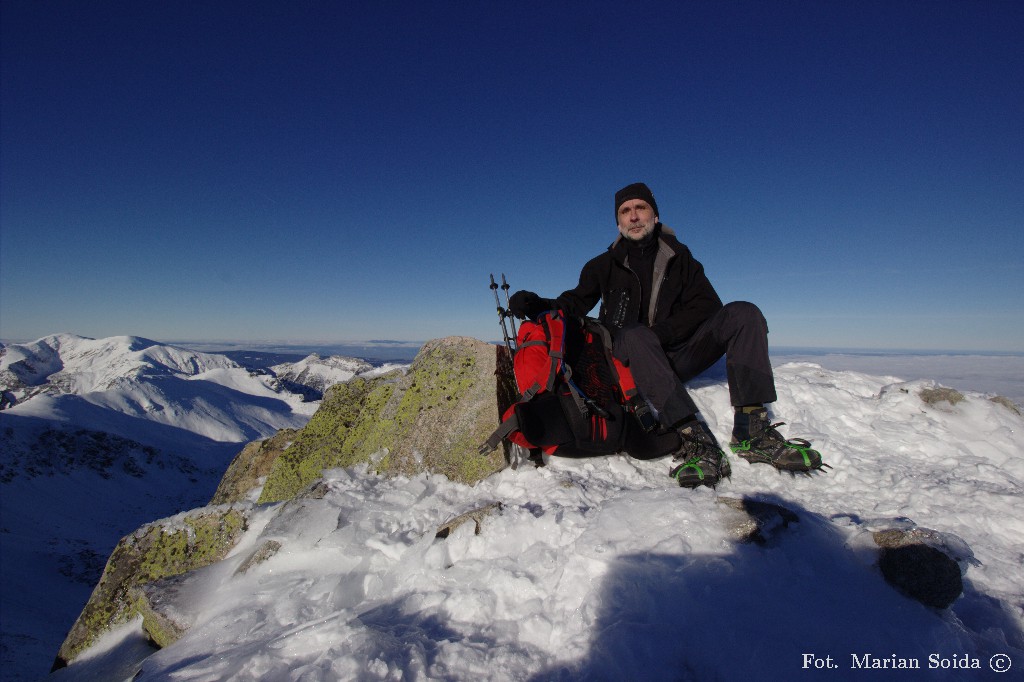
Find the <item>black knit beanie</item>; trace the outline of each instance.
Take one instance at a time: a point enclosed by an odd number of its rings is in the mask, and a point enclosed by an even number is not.
[[[633,183],[617,191],[615,195],[615,218],[618,223],[618,208],[625,202],[632,199],[639,199],[644,201],[650,205],[656,216],[660,216],[652,191],[643,183]]]

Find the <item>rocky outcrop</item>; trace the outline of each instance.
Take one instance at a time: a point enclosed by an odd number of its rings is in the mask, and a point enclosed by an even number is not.
[[[101,578],[82,612],[74,624],[59,651],[54,669],[63,667],[96,641],[98,637],[112,626],[126,622],[138,614],[138,588],[150,583],[175,576],[218,562],[233,548],[247,527],[250,510],[238,507],[207,507],[146,525],[120,541],[109,558]]]
[[[965,543],[946,534],[926,528],[913,527],[878,530],[872,533],[871,538],[879,549],[877,565],[884,579],[903,594],[923,604],[938,609],[948,608],[963,592],[962,567],[974,561],[973,555]],[[777,533],[800,520],[797,513],[777,504],[752,499],[721,496],[716,501],[730,510],[724,518],[729,535],[737,542],[764,545]]]
[[[959,561],[964,561],[968,558],[954,556],[943,540],[943,534],[929,529],[913,528],[909,529],[891,529],[873,532],[873,540],[880,549],[878,565],[886,581],[906,595],[928,606],[939,609],[948,608],[963,592],[962,574]]]
[[[445,539],[454,531],[458,528],[470,522],[474,523],[474,535],[480,535],[483,528],[484,520],[489,516],[501,512],[503,505],[499,502],[495,502],[457,516],[441,525],[435,534],[435,538]]]
[[[259,486],[269,474],[277,458],[292,444],[298,431],[294,429],[284,429],[267,439],[247,444],[232,461],[220,482],[210,502],[211,505],[226,504],[245,500],[248,493]]]
[[[956,404],[965,400],[965,396],[960,392],[951,388],[938,386],[940,387],[936,387],[926,388],[920,391],[919,395],[922,401],[929,405],[935,405],[941,402],[948,402],[951,406],[955,406]]]
[[[323,470],[369,462],[384,475],[411,475],[425,470],[443,474],[452,480],[471,483],[505,467],[504,453],[499,450],[482,457],[477,450],[499,422],[500,409],[511,400],[496,388],[497,359],[504,349],[468,337],[448,337],[426,343],[406,373],[398,372],[370,379],[358,377],[329,389],[319,410],[274,462],[258,502],[263,503],[289,499],[320,476]]]
[[[1012,412],[1018,415],[1022,414],[1021,408],[1015,403],[1007,397],[999,395],[989,398],[990,402],[1001,405]]]
[[[132,587],[129,591],[130,600],[136,612],[143,617],[142,627],[150,641],[156,646],[162,648],[171,645],[183,636],[194,623],[191,615],[181,604],[188,601],[182,597],[187,594],[196,572],[191,572],[185,574],[173,576],[142,585]]]
[[[918,394],[923,403],[935,407],[943,407],[940,403],[948,403],[949,407],[953,407],[962,402],[968,400],[964,394],[952,388],[937,386],[922,389]],[[1010,399],[1004,396],[998,395],[988,398],[988,400],[1002,406],[1018,415],[1022,414],[1020,407]]]
[[[318,411],[303,429],[279,431],[274,437],[247,445],[232,461],[208,507],[145,526],[120,542],[109,559],[100,582],[60,650],[57,666],[71,661],[112,626],[141,615],[144,629],[153,643],[164,647],[178,640],[194,623],[194,592],[210,571],[226,570],[227,562],[216,565],[236,546],[256,505],[284,501],[247,554],[231,560],[234,575],[243,574],[280,553],[287,542],[288,529],[275,525],[285,509],[325,497],[330,484],[322,479],[324,470],[366,464],[384,475],[413,475],[426,471],[443,474],[452,480],[471,484],[505,467],[507,454],[501,448],[483,457],[478,451],[514,397],[506,349],[465,337],[450,337],[426,343],[408,370],[379,376],[358,376],[329,388]],[[877,532],[872,536],[879,549],[877,566],[887,581],[912,598],[939,609],[950,605],[962,591],[960,562],[968,559],[951,551],[943,534],[916,528]],[[734,542],[771,545],[804,514],[767,501],[719,496],[723,519]],[[475,533],[484,533],[490,516],[503,513],[500,501],[458,515],[436,529],[436,538],[446,538],[462,525],[472,523]],[[939,391],[921,396],[929,404],[956,405],[957,395]]]

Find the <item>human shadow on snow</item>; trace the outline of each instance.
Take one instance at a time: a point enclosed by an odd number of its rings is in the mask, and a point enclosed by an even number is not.
[[[948,611],[933,610],[902,595],[884,581],[876,565],[877,551],[852,542],[829,520],[777,495],[761,495],[743,500],[750,506],[774,504],[790,512],[763,526],[758,541],[725,545],[719,554],[634,553],[617,557],[579,611],[594,613],[588,650],[581,659],[561,661],[527,677],[531,682],[590,680],[636,680],[861,679],[866,674],[853,661],[916,661],[920,669],[898,670],[899,679],[956,680],[1006,679],[989,670],[989,659],[995,654],[1009,654],[1016,670],[1024,664],[1024,634],[1003,603],[977,590],[966,578],[964,594]],[[439,662],[446,642],[466,642],[483,653],[500,646],[508,655],[510,643],[496,641],[486,632],[468,633],[452,626],[436,613],[409,609],[408,595],[349,617],[363,634],[345,646],[355,644],[392,670],[421,671],[430,679],[456,679]],[[309,662],[291,661],[291,680],[301,667],[305,679],[331,679],[331,657],[310,652]],[[137,679],[169,679],[175,671],[202,663],[202,657],[183,660]],[[733,511],[720,503],[706,517],[710,523],[724,522]],[[496,680],[522,679],[515,671],[496,667],[485,677]],[[528,646],[514,656],[525,661],[537,652]],[[928,669],[932,654],[950,667]],[[953,667],[964,662],[977,662],[980,669]],[[330,627],[321,618],[312,627]]]
[[[875,564],[878,553],[869,548],[852,548],[829,520],[777,495],[757,495],[756,501],[779,505],[795,513],[800,521],[776,528],[762,543],[738,543],[720,554],[676,555],[637,553],[616,558],[589,603],[597,610],[589,651],[582,660],[562,662],[530,677],[531,682],[558,680],[737,680],[781,678],[836,679],[858,678],[866,673],[855,665],[873,660],[917,662],[921,669],[899,670],[900,679],[993,679],[988,660],[995,654],[1008,654],[1016,667],[1024,667],[1023,632],[1001,602],[978,591],[965,576],[963,596],[947,611],[936,611],[904,596],[886,583]],[[963,662],[980,665],[980,669],[954,667]],[[931,655],[936,655],[939,668],[929,669]]]

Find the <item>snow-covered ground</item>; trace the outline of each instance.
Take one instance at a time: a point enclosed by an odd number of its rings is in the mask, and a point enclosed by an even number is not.
[[[274,374],[250,371],[226,357],[128,336],[94,339],[58,333],[27,344],[5,345],[0,353],[0,388],[18,403],[0,413],[0,680],[36,679],[48,670],[56,652],[96,583],[109,554],[120,537],[155,518],[206,504],[232,457],[248,442],[304,425],[319,405],[283,388]],[[387,370],[351,360],[353,372],[372,374]],[[343,378],[321,371],[319,390]],[[320,364],[338,368],[347,361],[325,357]],[[316,373],[319,363],[308,357],[302,367]]]
[[[857,351],[822,351],[812,352],[788,349],[771,352],[774,364],[790,362],[811,362],[833,370],[849,370],[878,375],[894,376],[906,381],[918,379],[934,380],[946,386],[1007,397],[1019,405],[1024,405],[1024,354],[930,353],[892,353]]]
[[[733,458],[733,476],[716,489],[681,490],[667,477],[668,461],[635,461],[623,456],[554,461],[547,467],[506,470],[470,488],[433,474],[386,480],[357,469],[329,471],[325,498],[261,508],[247,535],[227,560],[206,570],[187,606],[196,624],[181,641],[147,658],[136,680],[477,680],[1020,679],[1024,666],[1024,523],[1019,510],[1024,487],[1023,417],[979,392],[965,391],[965,402],[925,404],[919,394],[935,382],[826,369],[815,363],[799,362],[777,366],[778,401],[773,408],[785,434],[812,439],[834,470],[814,477],[793,477]],[[934,611],[899,594],[879,576],[870,531],[915,526],[934,529],[943,543],[959,550],[966,590],[948,611]],[[799,523],[774,529],[764,546],[731,542],[718,496],[749,497],[782,505],[799,514]],[[130,664],[144,649],[136,622],[111,635],[54,680],[128,680],[136,669]],[[714,375],[694,385],[694,396],[717,436],[726,441],[732,420],[725,381]],[[479,535],[471,522],[439,540],[435,530],[459,514],[496,502],[501,510],[484,520]],[[242,575],[233,572],[256,547],[271,538],[283,544],[280,553]],[[874,671],[857,668],[872,662],[921,666],[919,670]]]

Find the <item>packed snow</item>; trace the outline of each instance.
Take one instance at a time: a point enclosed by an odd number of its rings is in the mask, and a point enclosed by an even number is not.
[[[248,533],[227,559],[198,573],[182,608],[195,623],[181,641],[155,653],[145,649],[138,621],[115,631],[54,678],[60,680],[154,680],[475,680],[1020,679],[1024,666],[1024,522],[1019,511],[1024,485],[1024,461],[1020,439],[1024,420],[1017,410],[980,392],[964,391],[964,401],[925,403],[920,394],[936,382],[826,369],[803,361],[776,367],[779,400],[772,408],[784,434],[812,439],[833,469],[826,474],[794,477],[732,457],[733,476],[715,489],[683,490],[673,485],[667,460],[639,461],[620,456],[575,460],[552,458],[548,466],[507,469],[471,487],[434,475],[385,479],[358,468],[325,472],[326,496],[258,508]],[[948,610],[936,611],[905,597],[882,580],[870,531],[912,527],[931,528],[941,545],[955,550],[964,576],[965,592]],[[800,522],[769,529],[766,544],[737,544],[727,532],[729,509],[715,500],[724,496],[773,502],[796,512]],[[727,441],[732,418],[724,376],[712,375],[692,385],[694,397],[719,440]],[[495,512],[440,539],[436,529],[461,514],[496,504]],[[268,539],[283,545],[271,559],[235,576],[239,564]],[[880,676],[862,667],[874,663],[917,667]]]

